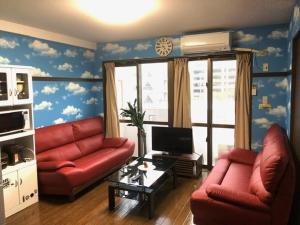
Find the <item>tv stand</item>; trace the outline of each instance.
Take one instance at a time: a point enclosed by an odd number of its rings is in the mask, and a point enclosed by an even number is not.
[[[163,152],[156,151],[152,151],[145,156],[147,158],[160,159],[165,158],[169,158],[176,159],[177,161],[175,165],[176,174],[178,175],[190,177],[198,177],[201,175],[202,169],[203,156],[195,153],[189,154],[184,154],[178,155],[170,154]]]

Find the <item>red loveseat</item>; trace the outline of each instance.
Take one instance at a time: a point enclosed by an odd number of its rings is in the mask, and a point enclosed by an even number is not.
[[[103,177],[125,164],[132,156],[134,151],[135,143],[126,139],[128,138],[105,138],[103,121],[101,117],[92,118],[36,129],[35,139],[38,174],[39,192],[43,194],[68,195],[72,200],[74,195],[90,184]]]
[[[278,125],[274,124],[267,132],[263,142],[263,150],[259,153],[245,150],[237,149],[231,151],[219,159],[207,178],[199,189],[192,193],[191,200],[191,210],[194,216],[194,223],[200,225],[287,225],[288,223],[295,185],[295,169],[290,150],[288,146],[287,139],[284,133]]]

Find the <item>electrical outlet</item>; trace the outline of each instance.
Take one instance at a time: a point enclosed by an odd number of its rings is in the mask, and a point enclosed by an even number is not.
[[[269,70],[269,64],[267,63],[263,63],[263,72],[268,72]]]

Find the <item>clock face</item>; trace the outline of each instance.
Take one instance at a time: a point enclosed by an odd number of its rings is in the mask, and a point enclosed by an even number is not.
[[[164,37],[162,38],[161,38],[156,42],[155,49],[156,53],[161,56],[166,56],[170,54],[172,50],[173,46],[171,39]]]

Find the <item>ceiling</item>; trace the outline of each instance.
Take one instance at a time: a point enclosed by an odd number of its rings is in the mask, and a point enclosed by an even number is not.
[[[158,0],[159,6],[157,10],[146,16],[137,22],[126,25],[109,25],[98,22],[92,17],[84,13],[80,10],[76,6],[73,0],[0,0],[0,19],[63,34],[93,42],[102,42],[122,40],[136,39],[187,32],[214,29],[228,29],[285,23],[289,20],[295,0]]]

